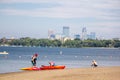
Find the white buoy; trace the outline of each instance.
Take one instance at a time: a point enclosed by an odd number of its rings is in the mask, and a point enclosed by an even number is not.
[[[60,53],[61,56],[63,54],[61,50]]]

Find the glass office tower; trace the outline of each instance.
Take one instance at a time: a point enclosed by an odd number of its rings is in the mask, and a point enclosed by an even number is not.
[[[85,26],[83,29],[82,27],[82,40],[86,40],[87,38],[87,31]]]
[[[63,26],[63,34],[65,37],[69,37],[69,27],[67,26]]]

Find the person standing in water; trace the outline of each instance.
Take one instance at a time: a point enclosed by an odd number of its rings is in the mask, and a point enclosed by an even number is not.
[[[92,64],[91,66],[96,67],[98,66],[97,62],[94,60],[93,59]]]
[[[37,66],[36,65],[36,62],[38,55],[36,52],[32,57],[31,62],[33,67]]]

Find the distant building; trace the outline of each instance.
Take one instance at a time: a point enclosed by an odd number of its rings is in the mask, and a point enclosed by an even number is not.
[[[74,39],[80,39],[80,35],[79,34],[75,34],[77,35],[74,35]]]
[[[55,37],[55,39],[60,40],[62,40],[62,35],[60,34],[56,34]]]
[[[48,39],[55,39],[55,35],[53,30],[48,30]]]
[[[95,32],[91,32],[88,36],[87,34],[87,39],[96,39],[96,33]]]
[[[120,40],[120,38],[114,38],[111,40]]]
[[[68,40],[72,40],[71,39],[70,37],[64,37],[62,41],[64,42]]]
[[[87,31],[85,26],[83,29],[82,27],[82,40],[86,40],[87,38]]]
[[[54,40],[55,38],[55,34],[51,34],[50,37],[50,39]]]
[[[91,32],[90,35],[91,35],[91,39],[96,39],[96,33],[95,32]]]
[[[63,33],[64,37],[69,37],[69,27],[67,26],[63,26]]]
[[[89,34],[87,34],[87,39],[91,39],[91,35]]]

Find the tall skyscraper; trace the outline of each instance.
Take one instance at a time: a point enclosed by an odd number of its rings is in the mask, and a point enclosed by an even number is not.
[[[95,32],[91,32],[91,33],[87,35],[87,39],[94,39],[95,41],[96,37],[96,33]]]
[[[82,27],[82,40],[86,40],[87,38],[87,31],[85,26],[83,29]]]
[[[91,39],[96,39],[96,33],[95,32],[91,32],[90,35],[91,35]]]
[[[63,33],[64,37],[69,37],[69,27],[67,26],[63,26]]]

